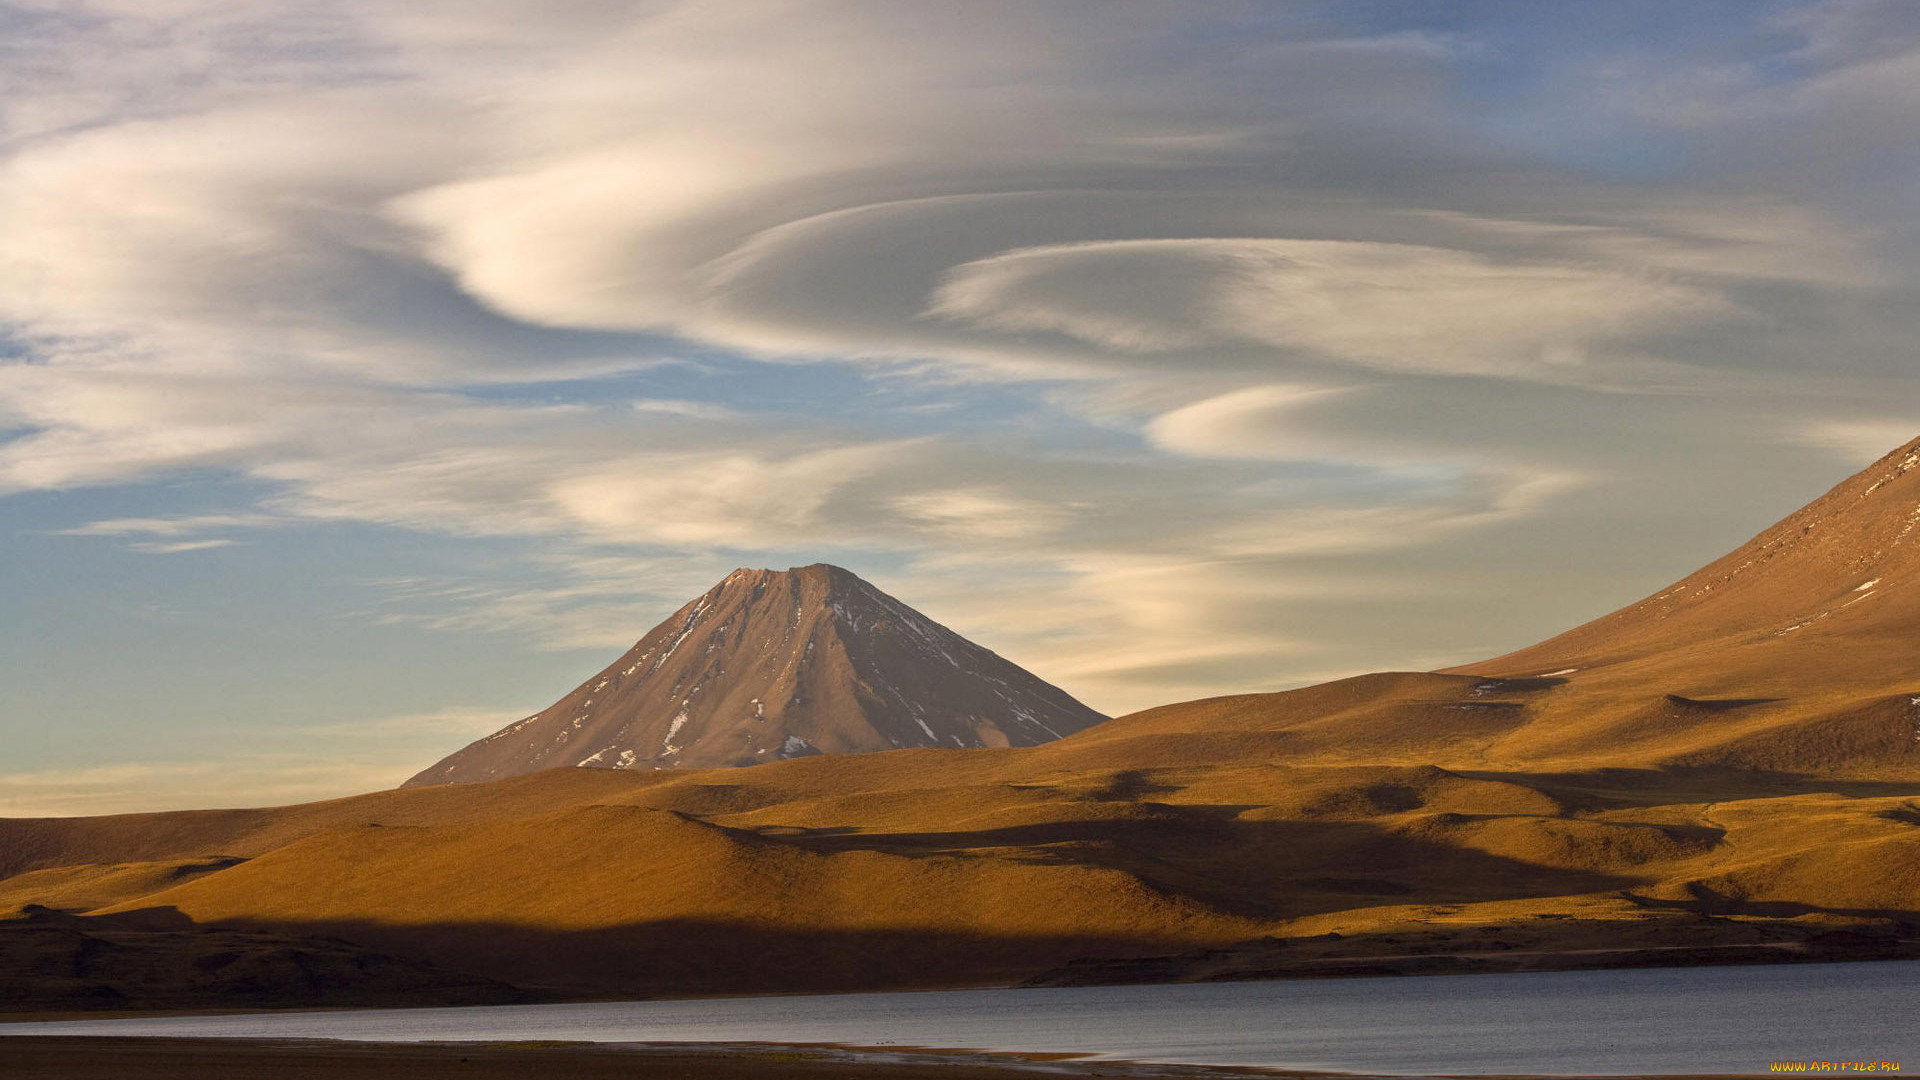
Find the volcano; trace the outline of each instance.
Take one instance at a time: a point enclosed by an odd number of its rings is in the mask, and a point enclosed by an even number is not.
[[[845,569],[817,563],[787,571],[738,569],[642,637],[627,653],[544,711],[479,740],[408,780],[406,786],[487,781],[562,766],[620,769],[702,768],[751,765],[819,753],[862,753],[912,747],[980,748],[1038,745],[1107,719],[1063,691],[934,622]]]

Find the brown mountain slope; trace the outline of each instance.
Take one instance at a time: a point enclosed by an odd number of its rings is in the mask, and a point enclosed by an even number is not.
[[[1903,651],[1920,630],[1920,438],[1887,455],[1721,559],[1648,598],[1529,648],[1457,670],[1478,674],[1535,674],[1624,663],[1656,655],[1693,655],[1710,648],[1720,654],[1720,662],[1752,669],[1787,664],[1796,678],[1850,686],[1883,678],[1885,653]]]
[[[1028,672],[940,626],[844,569],[817,564],[785,571],[739,569],[648,633],[622,657],[546,710],[474,743],[408,780],[408,785],[486,781],[561,766],[636,769],[743,766],[816,753],[859,753],[910,747],[1034,746],[1106,719]]]
[[[1878,779],[1920,775],[1920,575],[1920,439],[1891,453],[1727,556],[1647,599],[1529,649],[1459,670],[1501,676],[1557,673],[1567,684],[1540,696],[1535,722],[1491,750],[1510,760],[1611,761],[1730,767]]]
[[[1443,673],[1366,676],[1302,690],[1183,703],[1128,716],[1090,732],[1089,739],[1136,739],[1144,754],[1157,738],[1168,754],[1203,732],[1262,731],[1273,752],[1301,762],[1343,763],[1412,757],[1451,768],[1572,771],[1606,767],[1707,767],[1878,780],[1920,777],[1920,575],[1920,440],[1902,447],[1710,566],[1646,599],[1526,650]]]

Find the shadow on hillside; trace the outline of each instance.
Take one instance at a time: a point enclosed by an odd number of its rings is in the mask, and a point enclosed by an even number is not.
[[[1758,918],[1735,920],[1675,911],[1634,922],[1581,920],[1562,915],[1536,915],[1534,920],[1497,925],[1428,925],[1383,932],[1254,939],[1220,947],[1124,958],[1083,958],[1033,977],[1023,985],[1047,987],[1369,976],[1461,974],[1535,971],[1829,962],[1920,958],[1920,913],[1851,928]]]
[[[1002,935],[938,931],[831,929],[728,921],[674,920],[582,930],[561,930],[493,923],[447,923],[405,926],[350,920],[292,923],[231,920],[218,925],[225,932],[270,933],[280,937],[351,942],[358,947],[474,977],[510,983],[534,993],[632,996],[855,991],[1008,984],[1081,956],[1122,956],[1182,947],[1176,940],[1155,935]]]
[[[1685,899],[1664,899],[1642,896],[1629,891],[1622,894],[1623,898],[1640,907],[1650,910],[1681,911],[1701,916],[1718,918],[1731,917],[1777,919],[1792,919],[1809,915],[1820,915],[1847,918],[1920,923],[1920,910],[1906,909],[1824,907],[1795,901],[1761,901],[1725,894],[1701,882],[1688,882],[1685,887],[1690,896]]]
[[[1480,678],[1473,689],[1479,693],[1534,693],[1552,689],[1566,684],[1569,680],[1565,677],[1553,676],[1537,676],[1501,677],[1489,676]]]
[[[890,832],[785,827],[756,835],[822,854],[868,851],[909,858],[989,858],[1032,865],[1096,867],[1128,873],[1168,896],[1184,897],[1224,913],[1258,919],[1284,919],[1377,904],[1405,903],[1410,895],[1423,902],[1451,904],[1612,891],[1640,885],[1640,879],[1603,872],[1547,866],[1426,839],[1365,821],[1238,820],[1235,809],[1136,803],[1133,817],[1036,823],[978,830]],[[1717,842],[1719,831],[1701,829],[1700,842]],[[1666,833],[1686,832],[1682,827],[1664,827]]]
[[[683,919],[579,929],[469,921],[398,925],[371,918],[318,921],[280,920],[267,915],[221,921],[217,930],[349,942],[361,949],[536,990],[627,995],[826,991],[1015,983],[1074,960],[1137,956],[1192,947],[1196,935],[1221,932],[1218,921],[1181,919],[1174,910],[1141,919],[1139,932],[1036,932],[995,927],[1115,925],[1108,912],[1063,910],[1063,903],[1100,904],[1106,879],[1068,875],[1039,879],[1030,895],[981,895],[984,911],[929,897],[921,927],[865,926],[861,895],[851,892],[843,905],[804,916],[817,925],[779,924],[771,900],[766,917],[748,922]],[[823,856],[863,850],[917,859],[984,860],[1123,871],[1172,902],[1264,922],[1287,917],[1417,903],[1435,908],[1494,900],[1621,891],[1644,883],[1618,875],[1548,867],[1430,840],[1365,821],[1242,821],[1192,808],[1140,803],[1130,809],[1137,817],[968,831],[872,834],[786,829],[753,842],[801,847]],[[114,916],[120,925],[179,928],[179,912],[157,909]],[[946,878],[948,869],[928,865],[929,881]],[[172,931],[188,938],[208,931],[197,927]],[[878,910],[904,910],[898,896]]]
[[[1537,772],[1453,769],[1458,775],[1474,779],[1512,783],[1534,789],[1562,801],[1575,810],[1596,810],[1629,806],[1662,805],[1824,793],[1863,798],[1920,796],[1920,781],[1883,781],[1836,779],[1801,773],[1708,767],[1673,766],[1662,768],[1602,768],[1577,772]]]
[[[1780,702],[1784,698],[1740,698],[1696,699],[1677,694],[1669,693],[1664,696],[1664,700],[1670,705],[1682,708],[1712,713],[1731,711]]]
[[[1920,826],[1920,803],[1911,803],[1906,806],[1882,811],[1878,815],[1881,819],[1896,821],[1904,824]]]
[[[124,1009],[207,1009],[496,1004],[530,1000],[526,994],[502,982],[453,972],[420,959],[403,959],[340,938],[196,926],[174,908],[154,908],[134,916],[78,916],[30,905],[21,918],[0,920],[0,1012]]]
[[[280,942],[343,942],[422,971],[449,972],[493,986],[512,983],[523,1000],[756,993],[811,993],[1018,985],[1080,985],[1373,975],[1427,974],[1825,960],[1911,958],[1920,955],[1914,912],[1881,926],[1851,930],[1762,918],[1731,920],[1677,910],[1648,913],[1640,923],[1543,915],[1502,925],[1454,925],[1413,919],[1392,930],[1286,939],[1262,938],[1202,948],[1152,935],[1018,935],[890,930],[836,930],[725,921],[678,920],[571,932],[498,924],[450,923],[406,928],[356,920],[264,925],[240,921],[178,935],[271,935]],[[330,970],[329,1003],[393,1004],[390,985],[358,984],[351,969]],[[117,1008],[142,1008],[141,1001],[120,998]]]

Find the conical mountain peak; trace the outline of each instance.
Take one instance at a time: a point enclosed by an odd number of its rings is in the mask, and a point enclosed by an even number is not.
[[[739,568],[656,626],[619,659],[548,709],[465,747],[407,782],[411,785],[482,781],[560,766],[636,769],[742,766],[816,753],[860,753],[898,748],[1025,746],[1052,740],[1106,719],[1069,695],[935,622],[841,567],[818,563],[786,570]]]

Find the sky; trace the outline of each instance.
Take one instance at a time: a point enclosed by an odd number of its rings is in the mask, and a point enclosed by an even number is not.
[[[570,689],[731,569],[836,562],[1104,711],[1485,659],[1658,591],[1920,432],[1920,3],[1512,0],[1219,3],[474,0],[0,0],[0,815],[287,803],[384,787]]]

